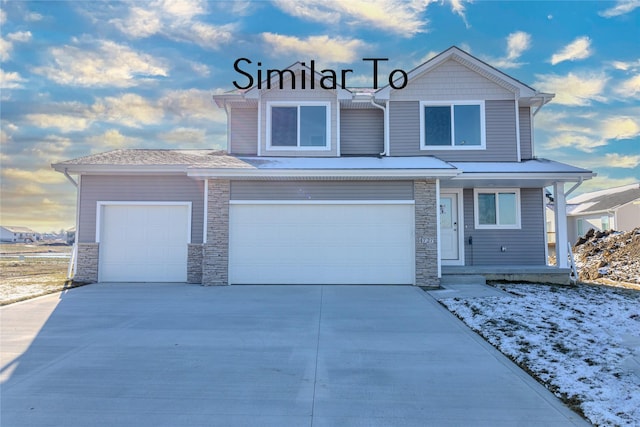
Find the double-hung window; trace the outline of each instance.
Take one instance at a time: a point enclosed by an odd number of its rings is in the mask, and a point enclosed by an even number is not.
[[[520,199],[520,193],[519,189],[474,189],[475,219],[475,227],[479,229],[521,229]]]
[[[267,128],[268,148],[273,149],[327,150],[331,147],[330,128],[330,102],[298,103],[280,103],[274,102],[267,105]]]
[[[420,147],[425,150],[470,149],[485,149],[485,110],[484,101],[436,102],[421,101],[420,106]]]

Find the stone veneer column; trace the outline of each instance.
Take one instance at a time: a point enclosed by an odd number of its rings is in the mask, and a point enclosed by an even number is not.
[[[202,283],[203,261],[203,244],[189,244],[188,247],[187,274],[187,283],[198,284]]]
[[[206,286],[215,285],[228,285],[228,258],[229,236],[229,212],[230,180],[212,179],[208,181],[207,231],[207,243],[203,245],[202,276],[202,284]]]
[[[438,277],[437,258],[437,214],[438,202],[436,199],[436,184],[435,180],[414,180],[414,187],[415,211],[415,266],[416,286],[438,287],[441,283]]]
[[[77,268],[73,280],[77,282],[85,282],[94,283],[98,281],[99,246],[99,243],[77,243]]]

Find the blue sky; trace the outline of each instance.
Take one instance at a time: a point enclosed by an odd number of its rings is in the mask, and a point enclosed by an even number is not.
[[[118,148],[224,148],[226,127],[224,112],[213,105],[211,95],[233,89],[233,80],[247,81],[232,68],[235,60],[243,56],[268,68],[284,68],[296,61],[315,61],[320,68],[353,69],[346,83],[350,86],[373,86],[372,64],[361,60],[367,57],[389,58],[379,69],[381,83],[393,68],[409,70],[454,44],[536,89],[557,94],[555,100],[540,111],[535,122],[536,155],[595,170],[600,176],[579,188],[582,192],[640,181],[640,0],[624,1],[415,1],[383,0],[241,1],[233,2],[157,0],[121,2],[47,1],[0,1],[0,43],[2,204],[1,224],[29,226],[41,232],[70,227],[75,223],[75,189],[62,175],[49,169],[53,162]]]

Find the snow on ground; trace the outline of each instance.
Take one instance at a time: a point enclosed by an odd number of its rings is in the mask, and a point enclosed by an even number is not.
[[[528,371],[549,389],[576,410],[583,413],[594,425],[640,425],[640,291],[599,286],[580,285],[570,287],[530,284],[498,284],[497,288],[509,294],[504,296],[477,298],[446,298],[440,301],[450,310],[502,352]]]

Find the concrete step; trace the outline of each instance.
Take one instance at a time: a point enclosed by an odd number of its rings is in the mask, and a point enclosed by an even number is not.
[[[475,274],[443,274],[441,278],[441,285],[486,285],[486,280],[483,275]]]

